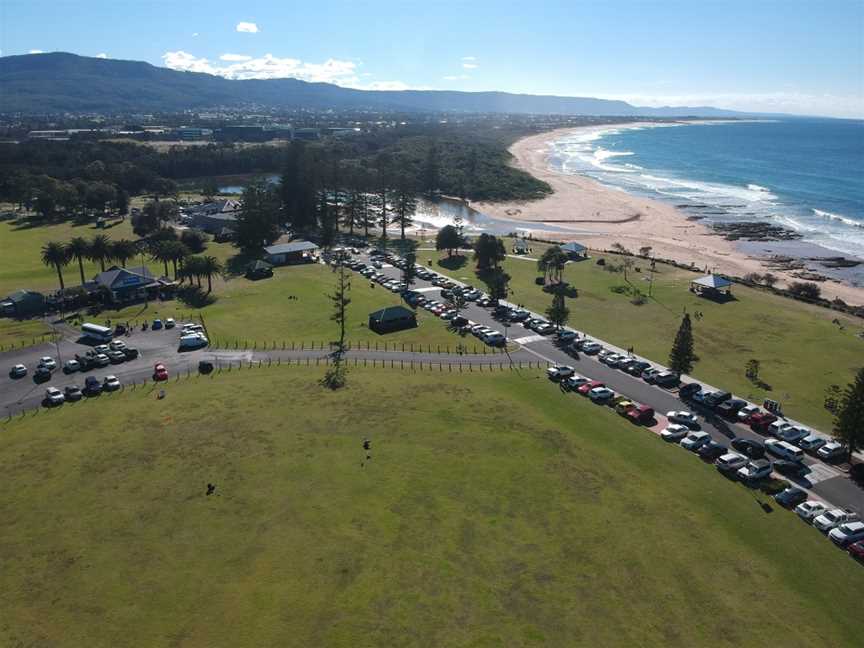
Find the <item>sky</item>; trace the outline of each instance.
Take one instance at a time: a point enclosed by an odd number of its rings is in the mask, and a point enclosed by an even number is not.
[[[646,0],[495,0],[448,1],[442,0],[267,1],[183,0],[0,0],[0,55],[61,51],[119,59],[139,60],[174,69],[206,72],[234,78],[292,77],[368,89],[420,89],[487,90],[621,99],[640,106],[707,105],[738,110],[864,118],[864,0],[803,1],[799,0],[698,0],[657,2]]]

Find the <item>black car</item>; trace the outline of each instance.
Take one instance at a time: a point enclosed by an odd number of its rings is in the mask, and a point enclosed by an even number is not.
[[[800,488],[794,487],[789,487],[774,496],[775,501],[786,508],[793,508],[807,500],[808,498],[807,492]]]
[[[696,392],[701,392],[702,388],[701,384],[695,383],[684,383],[679,389],[679,397],[683,399],[692,397]]]
[[[636,376],[640,376],[643,372],[651,367],[650,363],[643,361],[635,360],[627,367],[625,371],[629,374]]]
[[[722,402],[716,409],[719,415],[730,420],[737,420],[737,415],[740,410],[747,405],[746,401],[739,399],[731,399],[724,402]]]
[[[102,389],[102,384],[99,379],[94,376],[88,376],[85,381],[83,393],[88,396],[97,395],[101,393]]]
[[[39,366],[35,371],[33,377],[34,382],[39,383],[43,383],[51,379],[52,371],[43,366]]]
[[[125,355],[127,360],[131,360],[137,358],[139,355],[139,351],[135,348],[130,347],[126,347],[123,351],[124,355]]]
[[[720,391],[716,392],[713,392],[706,395],[703,401],[705,404],[711,407],[716,407],[732,398],[732,394],[724,391]]]
[[[65,401],[69,402],[72,401],[72,402],[77,401],[81,399],[83,394],[80,388],[76,385],[71,385],[66,387],[64,391],[64,395]]]
[[[727,447],[720,443],[712,440],[699,448],[697,452],[702,459],[706,461],[713,462],[721,456],[727,453]]]
[[[732,440],[731,445],[737,451],[752,459],[762,459],[765,455],[765,446],[761,442],[754,440],[742,438],[737,438]]]
[[[803,464],[796,462],[781,460],[773,461],[773,469],[784,476],[793,477],[801,477],[810,472],[809,468]]]

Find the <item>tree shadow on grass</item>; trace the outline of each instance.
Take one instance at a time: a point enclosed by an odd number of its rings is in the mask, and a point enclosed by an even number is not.
[[[202,308],[215,303],[216,297],[211,293],[207,293],[201,288],[197,286],[186,286],[177,290],[177,297],[180,301],[189,306],[195,308]]]
[[[225,265],[225,272],[226,278],[235,278],[244,275],[249,264],[259,258],[259,255],[241,252],[229,258]]]
[[[456,256],[442,258],[438,262],[439,266],[452,271],[461,269],[466,265],[468,260],[467,256],[461,255],[454,255]]]

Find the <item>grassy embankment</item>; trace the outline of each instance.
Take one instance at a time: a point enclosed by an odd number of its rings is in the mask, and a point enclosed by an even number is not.
[[[665,364],[684,309],[691,314],[697,353],[700,359],[693,372],[697,378],[761,402],[766,397],[781,401],[787,414],[826,431],[831,429],[831,415],[822,407],[826,388],[833,383],[844,387],[864,361],[864,339],[858,337],[864,327],[864,322],[857,318],[741,286],[734,286],[735,301],[720,304],[696,296],[688,290],[690,280],[700,275],[658,263],[652,298],[642,306],[632,305],[630,295],[613,293],[612,288],[627,285],[622,273],[611,273],[596,265],[595,259],[566,265],[565,279],[579,290],[579,298],[567,300],[572,326],[624,348],[632,346],[637,354]],[[537,262],[507,257],[504,266],[512,277],[513,301],[543,313],[552,299],[534,283]],[[483,287],[475,275],[469,252],[464,266],[436,262],[435,269]],[[635,260],[642,272],[629,271],[627,279],[644,293],[648,293],[649,264],[643,260]],[[760,387],[745,378],[745,365],[752,357],[760,361]],[[546,245],[535,243],[531,257],[539,257]],[[607,262],[620,263],[620,256],[606,255]],[[697,321],[692,316],[698,310],[705,316]],[[419,254],[424,259],[432,253],[424,251]],[[439,261],[447,255],[434,255]],[[831,322],[836,318],[840,326]]]
[[[336,324],[330,320],[332,306],[326,295],[334,293],[335,277],[329,269],[319,264],[277,268],[273,278],[252,282],[241,276],[214,279],[214,303],[196,310],[178,300],[135,305],[119,311],[105,311],[97,317],[101,320],[138,320],[185,315],[199,311],[204,317],[211,335],[218,340],[236,340],[262,343],[283,342],[326,342],[336,338]],[[0,297],[18,288],[51,291],[59,287],[56,271],[41,264],[40,249],[46,241],[67,241],[76,236],[90,237],[103,232],[113,238],[135,238],[128,221],[105,230],[96,229],[93,225],[75,226],[67,223],[19,229],[11,222],[0,222],[0,246],[4,251],[0,266]],[[418,312],[419,328],[380,336],[367,328],[368,314],[383,307],[400,303],[399,297],[376,284],[375,288],[357,274],[352,273],[351,303],[349,309],[348,339],[352,341],[418,344],[455,347],[461,339],[447,330],[444,322],[422,310]],[[27,343],[51,330],[39,321],[18,322],[0,318],[0,345]],[[232,245],[210,242],[205,253],[226,263],[238,252]],[[73,262],[63,270],[66,286],[80,285],[78,262]],[[99,272],[99,264],[84,261],[85,278],[89,279]],[[164,266],[145,257],[145,262],[156,275],[164,274]],[[141,264],[137,259],[128,265]]]
[[[4,559],[0,635],[3,645],[110,646],[415,646],[448,645],[569,646],[854,646],[859,640],[860,595],[864,571],[792,513],[762,510],[763,496],[728,481],[688,453],[582,399],[561,393],[534,372],[462,375],[352,369],[347,389],[334,393],[317,386],[323,370],[282,366],[170,382],[161,401],[152,388],[124,392],[2,424],[0,451],[7,486],[0,494],[0,516],[7,521],[0,545]],[[366,436],[372,440],[371,460],[360,446]]]

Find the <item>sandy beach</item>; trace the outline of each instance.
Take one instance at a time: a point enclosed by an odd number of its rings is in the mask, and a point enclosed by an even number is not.
[[[471,203],[474,209],[493,217],[515,220],[536,224],[535,236],[577,241],[595,249],[609,249],[616,242],[635,252],[644,246],[651,246],[657,257],[668,258],[684,263],[694,262],[698,267],[736,276],[743,276],[752,272],[769,272],[761,258],[749,256],[736,248],[733,243],[713,234],[706,226],[694,221],[688,221],[685,214],[669,204],[629,194],[623,191],[605,186],[587,177],[560,173],[550,168],[548,161],[551,142],[574,132],[608,127],[591,126],[580,129],[571,128],[552,131],[521,139],[510,147],[515,166],[548,183],[555,192],[543,200],[529,202]],[[848,303],[858,305],[864,304],[864,289],[832,281],[820,283],[823,295],[829,298],[839,297]],[[543,223],[574,233],[549,235]],[[798,280],[788,274],[772,268],[771,272],[785,282]]]

